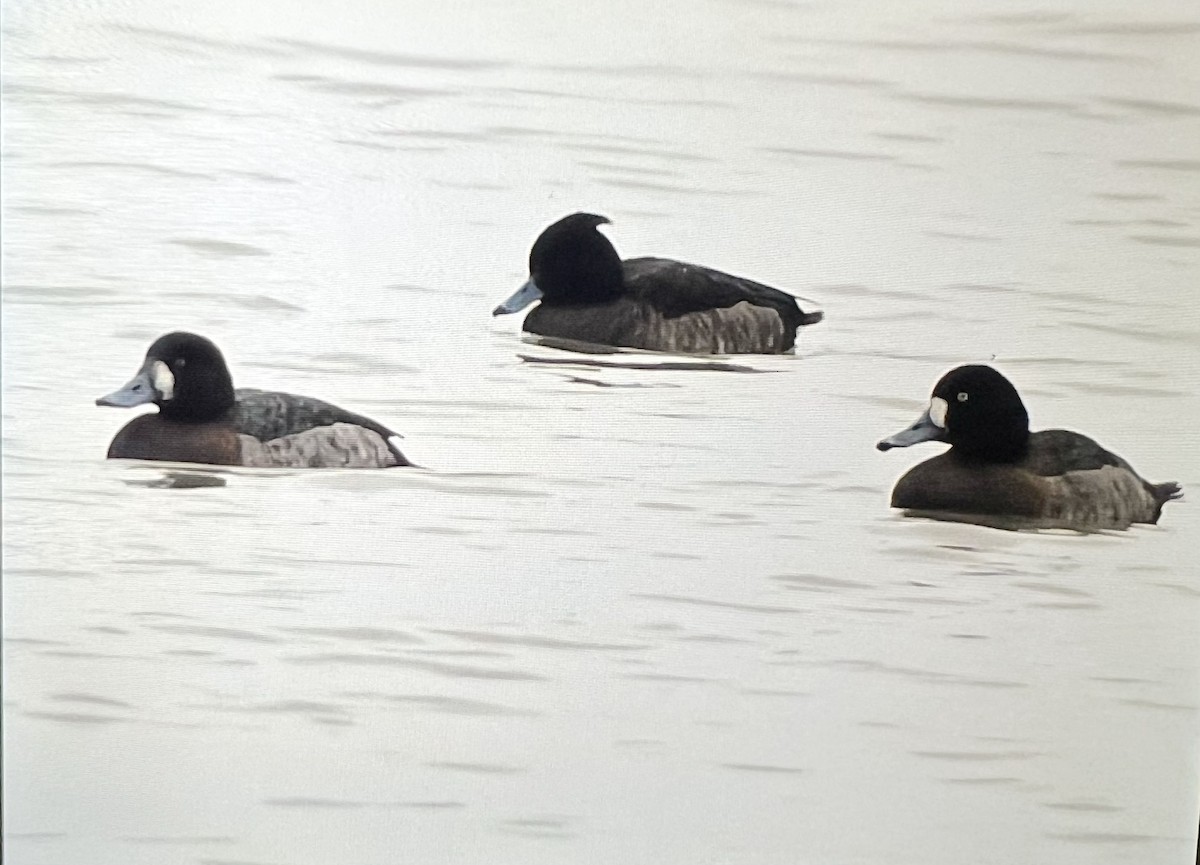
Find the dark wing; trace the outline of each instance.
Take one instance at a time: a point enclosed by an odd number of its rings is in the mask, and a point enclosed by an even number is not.
[[[1031,434],[1028,461],[1029,468],[1037,474],[1045,476],[1058,476],[1071,472],[1095,470],[1108,465],[1128,472],[1141,486],[1154,502],[1153,518],[1141,521],[1156,522],[1163,504],[1168,501],[1179,498],[1182,494],[1180,484],[1173,482],[1154,484],[1141,477],[1127,461],[1105,449],[1089,437],[1068,430],[1052,429]]]
[[[623,261],[625,283],[629,294],[659,310],[667,318],[675,318],[689,313],[712,309],[731,307],[745,300],[753,305],[773,309],[778,313],[787,331],[792,333],[801,326],[815,323],[823,318],[823,313],[803,313],[793,296],[769,286],[712,269],[667,259],[651,258],[637,258]]]
[[[397,433],[369,418],[350,412],[318,399],[280,392],[273,392],[240,387],[235,392],[236,401],[231,420],[237,432],[266,442],[314,429],[340,423],[361,427],[376,433],[382,437],[401,465],[409,464],[398,449],[395,439],[399,438]]]
[[[1125,469],[1136,475],[1131,466],[1119,457],[1105,449],[1089,437],[1069,430],[1053,429],[1032,433],[1030,437],[1029,450],[1026,460],[1027,467],[1036,474],[1043,476],[1058,476],[1070,471],[1087,471],[1109,466]]]

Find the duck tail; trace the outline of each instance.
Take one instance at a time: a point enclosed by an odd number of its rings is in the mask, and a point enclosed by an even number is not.
[[[400,441],[402,437],[398,434],[393,433],[385,437],[385,441],[389,451],[395,459],[398,467],[419,467],[409,461],[400,450]]]
[[[801,317],[800,326],[815,324],[823,320],[824,316],[823,311],[806,312],[802,312]]]
[[[1181,486],[1176,482],[1167,482],[1165,483],[1149,485],[1150,492],[1156,504],[1156,508],[1153,522],[1156,523],[1166,502],[1178,499],[1182,497],[1183,493]]]

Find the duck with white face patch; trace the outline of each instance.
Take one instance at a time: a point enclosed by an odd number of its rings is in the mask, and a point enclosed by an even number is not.
[[[291,394],[233,387],[231,375],[219,349],[211,341],[192,333],[174,332],[155,340],[137,374],[122,388],[95,401],[99,405],[127,408],[147,404],[157,405],[158,413],[136,417],[117,434],[109,448],[108,457],[262,467],[313,467],[380,468],[411,465],[399,450],[399,435],[375,421],[316,399]]]
[[[913,425],[877,443],[881,452],[929,441],[949,443],[952,449],[913,468],[895,484],[891,506],[926,515],[952,520],[955,514],[1019,517],[1068,528],[1126,528],[1135,522],[1156,523],[1165,503],[1180,496],[1178,483],[1151,484],[1140,477],[1127,462],[1082,434],[1059,429],[1030,432],[1027,411],[1015,387],[1002,374],[988,366],[968,365],[951,370],[936,384],[928,407]]]

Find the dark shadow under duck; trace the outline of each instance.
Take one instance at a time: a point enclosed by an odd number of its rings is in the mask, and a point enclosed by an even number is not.
[[[235,387],[221,351],[207,338],[184,332],[173,332],[158,338],[149,349],[141,369],[122,389],[96,400],[97,405],[125,407],[154,403],[160,411],[137,417],[120,430],[109,447],[107,457],[257,467],[318,468],[381,468],[410,465],[398,448],[399,434],[372,420],[317,399],[285,393]]]
[[[530,278],[517,292],[493,311],[493,316],[518,312],[538,300],[541,304],[526,316],[523,330],[538,335],[593,344],[692,354],[778,354],[793,350],[798,328],[822,321],[823,312],[803,312],[794,296],[762,284],[708,268],[663,258],[638,258],[622,261],[609,239],[596,229],[610,220],[594,214],[576,213],[559,220],[544,230],[533,245],[529,259]]]
[[[891,506],[918,514],[952,519],[954,514],[1025,518],[1039,525],[1082,529],[1113,528],[1124,529],[1135,523],[1157,523],[1165,503],[1182,495],[1178,483],[1153,484],[1141,478],[1127,462],[1082,434],[1058,428],[1030,433],[1027,412],[1014,385],[994,368],[971,364],[951,370],[935,385],[929,407],[912,426],[878,443],[879,451],[928,441],[950,443],[951,450],[913,467],[894,485]]]

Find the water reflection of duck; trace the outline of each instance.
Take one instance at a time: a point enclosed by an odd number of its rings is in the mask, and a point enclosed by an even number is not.
[[[107,457],[261,467],[314,467],[379,468],[410,465],[398,448],[398,435],[377,422],[316,399],[279,392],[235,388],[221,352],[209,339],[190,333],[175,332],[162,336],[152,344],[137,375],[118,391],[96,400],[98,405],[125,407],[154,403],[160,411],[135,418],[119,431],[109,447]]]
[[[594,214],[574,213],[547,227],[533,244],[529,260],[530,278],[517,292],[492,312],[496,315],[518,312],[539,299],[542,303],[525,317],[524,330],[538,335],[595,344],[694,354],[783,353],[793,349],[798,328],[821,321],[823,312],[804,313],[792,295],[753,281],[700,266],[662,258],[639,258],[622,261],[610,241],[596,229],[610,220]]]
[[[1003,375],[986,365],[967,365],[948,372],[934,387],[929,407],[912,426],[878,443],[880,451],[927,441],[949,442],[951,450],[915,466],[897,482],[892,494],[891,506],[932,515],[978,515],[1027,518],[1049,525],[1114,528],[1126,528],[1133,523],[1157,523],[1164,503],[1181,495],[1178,483],[1151,484],[1140,477],[1127,462],[1082,434],[1059,429],[1030,433],[1027,412],[1015,387]]]

